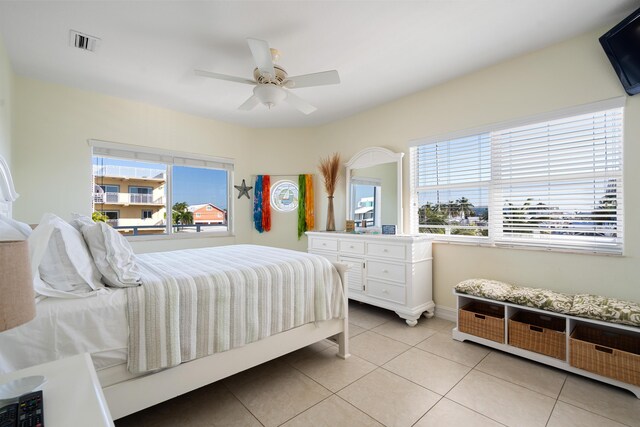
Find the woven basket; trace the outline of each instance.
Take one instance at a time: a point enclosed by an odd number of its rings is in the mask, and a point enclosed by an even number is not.
[[[498,342],[504,343],[504,315],[504,306],[488,304],[475,301],[459,309],[458,326],[459,331]]]
[[[571,334],[570,341],[570,364],[575,367],[640,387],[640,337],[632,336],[608,331],[584,325],[578,325]]]
[[[509,332],[509,344],[514,346],[559,359],[566,359],[566,320],[561,318],[554,317],[526,311],[520,311],[513,316],[508,322]]]

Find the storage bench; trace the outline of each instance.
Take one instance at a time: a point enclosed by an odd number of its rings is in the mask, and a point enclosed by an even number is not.
[[[561,369],[629,390],[640,399],[640,328],[633,326],[580,317],[570,314],[550,311],[518,304],[504,300],[498,301],[480,296],[453,291],[457,299],[458,315],[458,325],[453,331],[453,338],[459,341],[472,341]],[[492,296],[501,297],[503,289],[498,292],[496,287],[491,292]],[[558,309],[568,311],[566,304]]]

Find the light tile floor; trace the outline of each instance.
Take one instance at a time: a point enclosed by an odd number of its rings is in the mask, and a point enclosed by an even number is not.
[[[421,319],[416,327],[410,328],[392,312],[353,302],[350,306],[351,357],[345,361],[336,357],[337,345],[326,340],[117,421],[116,427],[145,426],[284,426],[291,427],[326,426],[330,427],[375,426],[506,426],[523,427],[530,426],[571,427],[640,426],[640,401],[629,392],[471,343],[453,341],[450,333],[455,324],[439,319]]]

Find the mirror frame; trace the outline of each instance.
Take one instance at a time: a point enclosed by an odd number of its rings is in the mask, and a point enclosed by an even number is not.
[[[346,219],[350,220],[353,219],[351,209],[351,170],[369,167],[387,163],[396,163],[397,167],[397,217],[398,221],[397,226],[397,234],[403,234],[402,183],[402,160],[404,153],[396,153],[382,147],[370,147],[360,151],[356,154],[345,164],[346,168]]]

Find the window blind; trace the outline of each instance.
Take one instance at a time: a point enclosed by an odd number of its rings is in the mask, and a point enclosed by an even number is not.
[[[154,163],[160,163],[170,165],[198,167],[203,168],[222,169],[230,171],[234,171],[234,163],[232,159],[222,158],[197,154],[174,152],[167,150],[110,142],[94,140],[89,141],[94,156],[100,156],[123,159],[143,161]]]
[[[617,253],[622,253],[623,222],[622,141],[623,108],[617,108],[492,132],[492,158],[493,168],[492,191],[492,210],[495,218],[490,224],[490,234],[498,245],[523,245]]]
[[[610,100],[599,103],[512,124],[502,124],[477,130],[471,135],[457,134],[453,136],[412,143],[410,168],[413,203],[412,224],[413,232],[440,234],[437,238],[474,240],[502,246],[523,246],[547,249],[621,254],[623,249],[623,109],[621,100]]]
[[[413,194],[417,201],[417,210],[416,214],[418,231],[451,236],[472,236],[487,237],[486,218],[480,218],[480,212],[485,212],[488,204],[489,185],[491,177],[491,141],[489,132],[473,135],[433,142],[417,146],[411,147],[412,162],[411,169],[414,180]]]

